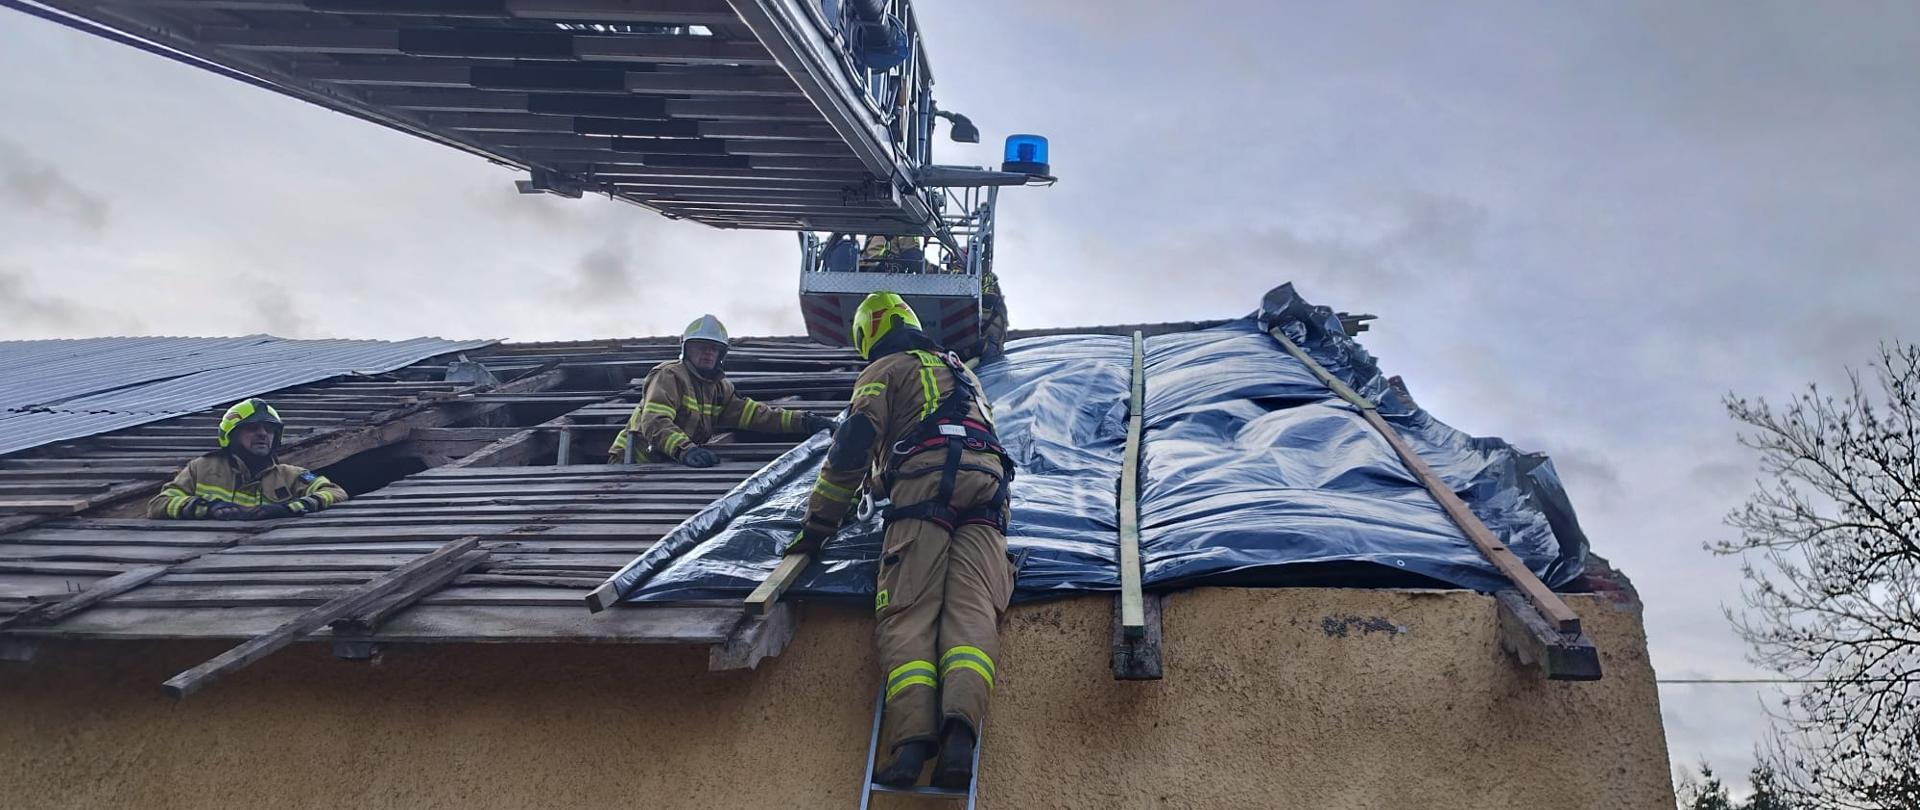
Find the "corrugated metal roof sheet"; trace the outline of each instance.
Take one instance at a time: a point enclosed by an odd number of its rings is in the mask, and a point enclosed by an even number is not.
[[[234,338],[143,337],[0,342],[0,454],[186,414],[275,390],[340,375],[383,373],[438,355],[493,345],[495,340],[450,341],[437,338],[418,338],[396,342],[369,340],[292,340],[263,335]]]

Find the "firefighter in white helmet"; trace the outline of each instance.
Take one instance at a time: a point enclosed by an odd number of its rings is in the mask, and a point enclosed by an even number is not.
[[[675,461],[694,467],[708,467],[718,463],[718,456],[703,445],[719,432],[735,429],[777,434],[810,434],[831,428],[831,420],[807,412],[773,407],[738,395],[732,382],[726,379],[723,366],[729,339],[723,324],[712,315],[704,315],[689,324],[682,334],[680,359],[659,365],[646,377],[643,398],[610,449],[608,463],[622,463],[629,443],[636,443],[634,457],[640,463]]]

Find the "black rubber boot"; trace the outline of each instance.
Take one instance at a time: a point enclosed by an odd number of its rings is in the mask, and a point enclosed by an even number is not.
[[[950,790],[966,790],[972,780],[973,758],[976,741],[976,736],[972,728],[962,721],[954,719],[948,721],[942,741],[942,747],[932,782],[935,787]]]
[[[876,783],[893,787],[908,787],[917,783],[926,762],[933,754],[933,743],[925,740],[919,740],[900,745],[892,763],[876,773],[874,779]]]

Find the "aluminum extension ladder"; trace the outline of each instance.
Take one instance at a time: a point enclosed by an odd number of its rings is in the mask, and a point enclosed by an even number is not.
[[[981,751],[984,747],[984,726],[977,731],[969,784],[965,790],[949,790],[931,786],[895,787],[874,783],[875,762],[880,737],[885,700],[885,684],[883,683],[876,697],[874,717],[867,757],[860,810],[868,810],[874,793],[897,793],[953,800],[965,799],[967,810],[976,810]]]

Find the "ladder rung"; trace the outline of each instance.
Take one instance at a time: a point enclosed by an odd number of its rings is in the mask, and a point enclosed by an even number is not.
[[[872,783],[869,788],[875,792],[898,793],[954,799],[965,799],[969,795],[966,789],[953,790],[928,786],[906,787],[897,787],[885,785],[878,783]]]

